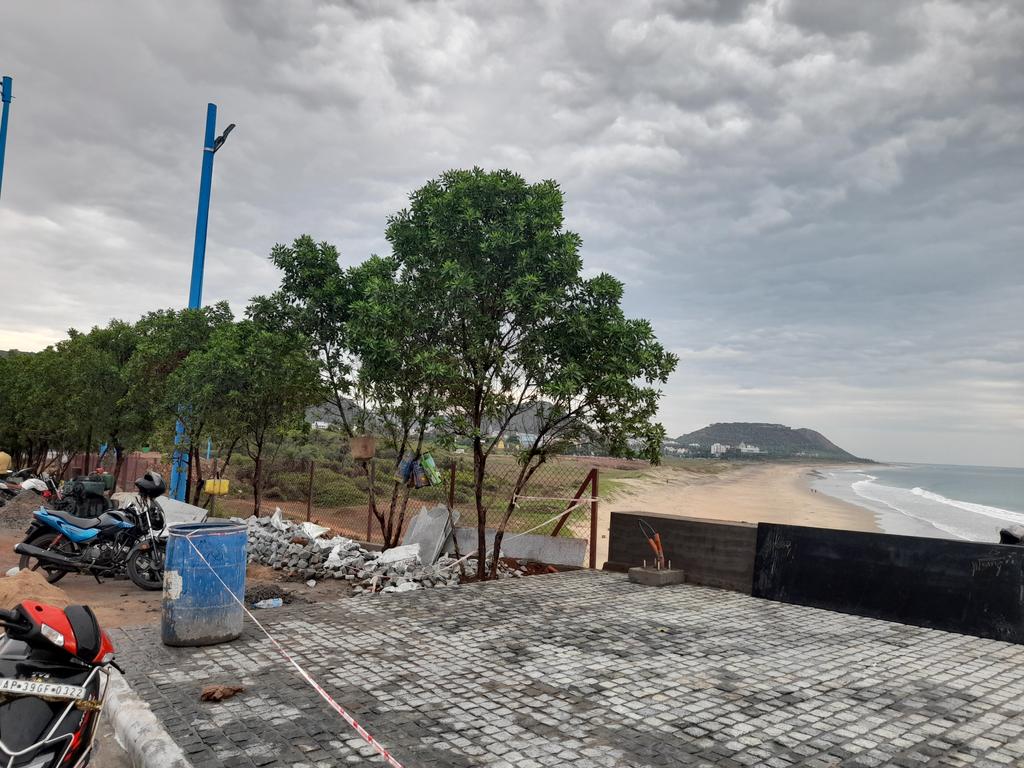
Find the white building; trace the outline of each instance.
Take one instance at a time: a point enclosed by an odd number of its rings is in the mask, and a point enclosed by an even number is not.
[[[729,450],[731,446],[718,443],[714,443],[710,448],[710,452],[712,456],[720,456],[725,454]]]
[[[759,454],[761,451],[759,447],[754,445],[748,444],[742,441],[738,447],[741,453],[748,454]]]

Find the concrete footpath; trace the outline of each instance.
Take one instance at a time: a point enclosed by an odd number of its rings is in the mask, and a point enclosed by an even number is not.
[[[685,585],[657,589],[630,584],[623,574],[580,572],[344,600],[261,612],[260,616],[312,675],[408,768],[653,768],[657,766],[959,766],[1024,766],[1024,646],[766,601],[735,593]],[[208,648],[176,649],[160,645],[157,627],[113,631],[129,682],[194,767],[376,765],[382,761],[284,662],[263,636],[249,626],[238,641]],[[219,703],[200,702],[200,689],[212,683],[244,685],[244,693]]]

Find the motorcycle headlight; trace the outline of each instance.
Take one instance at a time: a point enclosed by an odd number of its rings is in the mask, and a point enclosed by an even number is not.
[[[42,635],[59,647],[63,647],[65,640],[62,633],[46,624],[41,624],[40,627]]]

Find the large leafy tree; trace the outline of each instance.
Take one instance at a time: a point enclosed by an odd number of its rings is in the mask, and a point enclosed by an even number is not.
[[[609,274],[583,279],[579,236],[563,228],[563,195],[553,180],[530,184],[512,172],[475,169],[450,171],[411,194],[409,206],[391,218],[386,232],[400,278],[431,299],[433,344],[441,361],[443,405],[437,413],[446,432],[471,439],[478,529],[479,576],[484,579],[488,510],[483,491],[489,458],[515,418],[528,410],[535,416],[537,440],[524,448],[514,489],[497,522],[496,553],[518,496],[539,466],[554,451],[586,432],[603,440],[614,455],[642,455],[657,462],[664,429],[654,422],[661,384],[676,366],[676,358],[658,343],[648,322],[626,318],[620,307],[623,286]]]
[[[197,400],[212,417],[210,423],[220,429],[234,431],[254,465],[253,487],[254,513],[260,514],[268,450],[280,444],[287,431],[305,428],[304,411],[323,396],[317,365],[309,353],[308,341],[293,334],[269,328],[252,320],[246,319],[214,330],[205,346],[190,353],[174,374],[180,381],[203,382],[196,392]]]
[[[351,348],[358,359],[357,388],[366,401],[365,418],[395,452],[395,469],[406,455],[418,460],[423,451],[425,437],[435,418],[444,408],[442,387],[445,375],[445,361],[435,345],[438,314],[433,311],[432,297],[422,293],[419,286],[400,270],[398,262],[392,258],[372,257],[348,273],[354,300],[350,308],[346,334]],[[395,479],[386,508],[378,503],[371,483],[370,508],[380,527],[385,547],[395,546],[400,542],[409,498],[407,484]]]
[[[76,453],[92,451],[98,443],[106,443],[116,457],[115,473],[120,471],[125,451],[134,447],[149,434],[152,413],[131,408],[125,398],[128,389],[126,371],[138,341],[135,326],[113,319],[106,327],[95,327],[86,333],[71,329],[67,338],[35,355],[20,354],[4,358],[4,371],[2,376],[3,400],[9,400],[9,407],[5,407],[4,443],[12,447],[19,463],[39,470],[50,469],[62,474]]]
[[[0,422],[0,438],[3,448],[11,454],[16,466],[43,469],[51,456],[56,457],[60,463],[58,470],[62,470],[74,455],[84,445],[85,435],[78,420],[74,418],[67,389],[53,384],[63,380],[63,355],[52,346],[36,354],[14,353],[0,360],[0,413],[4,414]]]
[[[356,389],[356,365],[348,335],[348,322],[355,297],[351,277],[339,264],[339,253],[333,245],[325,242],[316,242],[310,235],[301,235],[290,245],[278,244],[271,249],[270,260],[282,273],[279,290],[269,296],[254,297],[248,309],[248,315],[265,326],[279,328],[302,335],[306,339],[317,361],[327,397],[336,409],[344,432],[351,437],[358,429],[358,409],[354,408],[353,398],[358,396]]]
[[[114,319],[106,327],[95,327],[87,333],[69,330],[69,338],[56,346],[63,359],[62,370],[68,406],[73,412],[75,421],[88,432],[82,445],[87,452],[98,442],[104,442],[115,457],[114,474],[119,476],[126,451],[136,448],[148,439],[154,423],[152,411],[135,408],[129,398],[129,365],[138,345],[139,335],[135,325]]]
[[[227,302],[220,303],[202,308],[177,310],[169,309],[149,313],[136,323],[137,342],[135,351],[124,370],[129,386],[123,402],[134,412],[151,414],[153,421],[151,433],[157,445],[169,452],[173,447],[176,420],[180,419],[184,427],[184,442],[182,446],[188,457],[187,483],[192,489],[192,502],[198,504],[202,483],[202,467],[199,457],[207,436],[214,436],[229,444],[235,433],[224,425],[217,410],[218,400],[203,372],[194,369],[180,370],[183,363],[190,355],[208,347],[215,332],[232,324],[233,317]],[[216,434],[213,426],[221,429]]]

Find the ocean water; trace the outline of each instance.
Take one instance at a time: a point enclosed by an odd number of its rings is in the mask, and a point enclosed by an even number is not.
[[[816,470],[811,486],[818,491],[871,510],[877,515],[880,527],[887,533],[994,542],[998,541],[1000,528],[1013,524],[1024,525],[1024,469],[943,465],[900,464],[850,468],[831,468]]]

